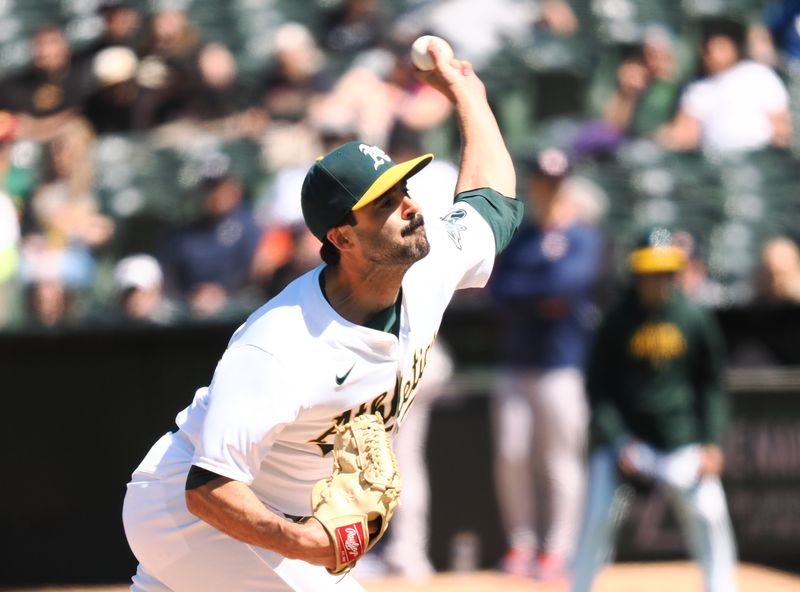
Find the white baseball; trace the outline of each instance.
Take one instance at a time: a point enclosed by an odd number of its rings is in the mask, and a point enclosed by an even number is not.
[[[429,43],[434,43],[444,50],[444,57],[448,60],[453,58],[454,54],[451,46],[443,39],[439,37],[430,35],[425,35],[416,39],[411,46],[411,59],[413,64],[420,70],[425,71],[432,70],[435,66],[432,56],[428,52]]]

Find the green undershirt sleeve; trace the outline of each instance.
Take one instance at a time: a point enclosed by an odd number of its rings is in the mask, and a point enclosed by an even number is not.
[[[504,196],[493,189],[486,187],[461,192],[455,198],[454,203],[465,202],[471,206],[484,218],[491,228],[495,238],[496,254],[499,254],[507,245],[523,220],[524,205],[522,201]]]

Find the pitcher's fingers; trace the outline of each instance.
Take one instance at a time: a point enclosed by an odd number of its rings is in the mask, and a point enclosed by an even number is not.
[[[428,44],[428,53],[432,56],[436,69],[441,71],[443,67],[452,66],[453,62],[457,61],[452,55],[452,53],[445,48],[438,40],[434,39]]]

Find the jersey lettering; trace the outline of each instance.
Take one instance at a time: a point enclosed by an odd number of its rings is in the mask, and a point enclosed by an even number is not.
[[[328,455],[333,450],[333,440],[338,426],[346,424],[351,418],[360,416],[368,412],[373,413],[380,412],[384,420],[387,433],[396,430],[413,404],[417,387],[421,379],[428,361],[428,356],[436,338],[435,334],[430,344],[425,347],[415,350],[412,359],[411,374],[407,379],[399,371],[393,389],[388,414],[386,410],[386,399],[389,395],[389,391],[382,392],[370,401],[362,403],[356,408],[347,410],[332,418],[330,426],[323,433],[307,442],[318,447],[322,456]]]
[[[380,413],[382,417],[386,417],[385,408],[383,403],[385,399],[389,392],[384,392],[371,402],[370,413]]]
[[[653,323],[644,325],[636,331],[630,342],[630,350],[634,357],[648,359],[654,367],[661,365],[681,355],[686,349],[686,341],[680,329],[672,323]]]

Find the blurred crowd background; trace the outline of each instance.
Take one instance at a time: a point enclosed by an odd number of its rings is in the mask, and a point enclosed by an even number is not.
[[[625,257],[642,228],[657,224],[672,228],[692,261],[680,278],[690,296],[716,309],[794,303],[800,300],[800,176],[797,171],[800,131],[800,2],[761,0],[493,0],[229,0],[0,0],[0,331],[121,323],[169,324],[240,317],[319,261],[316,241],[303,228],[298,191],[308,163],[334,145],[355,137],[384,146],[397,161],[414,152],[433,151],[441,162],[438,181],[445,187],[460,148],[448,101],[416,80],[408,59],[409,42],[422,33],[438,34],[451,42],[460,57],[471,60],[486,83],[490,99],[520,169],[520,194],[532,193],[529,171],[546,148],[568,160],[549,176],[565,178],[560,190],[571,193],[571,214],[597,227],[603,236],[599,301],[612,297],[625,273]],[[467,294],[454,305],[489,306],[486,295]]]

